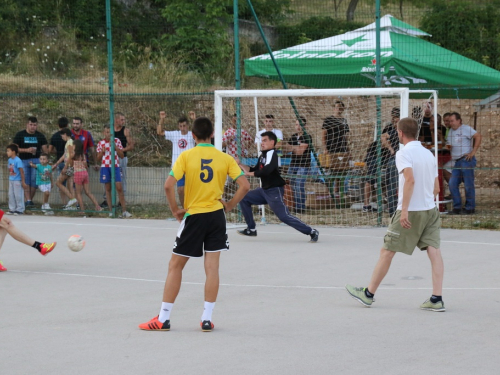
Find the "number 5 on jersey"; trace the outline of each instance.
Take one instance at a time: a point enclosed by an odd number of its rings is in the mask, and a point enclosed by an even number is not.
[[[201,159],[201,170],[200,177],[201,181],[205,183],[209,183],[213,178],[213,169],[208,165],[214,160],[212,159]]]

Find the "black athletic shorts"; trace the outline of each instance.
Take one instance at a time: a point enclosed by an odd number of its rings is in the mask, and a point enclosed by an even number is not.
[[[181,256],[190,257],[203,257],[204,252],[216,252],[229,250],[229,243],[226,228],[226,217],[223,209],[214,212],[195,214],[185,217],[180,225],[174,245],[173,253]]]

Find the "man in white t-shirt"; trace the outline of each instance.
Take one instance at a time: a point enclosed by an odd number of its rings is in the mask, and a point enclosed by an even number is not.
[[[184,117],[179,118],[178,123],[179,130],[173,131],[167,131],[162,128],[166,117],[165,111],[161,111],[159,123],[157,127],[157,135],[163,136],[172,143],[172,168],[177,159],[182,152],[192,148],[195,146],[191,131],[189,131],[188,119]],[[185,179],[184,177],[177,182],[177,190],[181,204],[184,208],[184,191]]]
[[[447,213],[456,215],[459,214],[474,214],[475,210],[475,198],[474,169],[476,165],[476,160],[475,155],[481,143],[481,135],[468,125],[462,124],[460,113],[454,112],[449,115],[450,129],[448,133],[447,144],[451,146],[451,161],[445,164],[445,168],[453,167],[449,181],[449,187],[453,202],[453,210]],[[465,205],[462,211],[462,201],[459,186],[463,180],[465,193]]]
[[[415,138],[418,131],[418,123],[413,118],[404,118],[398,122],[397,129],[400,142],[406,146],[396,153],[396,164],[399,175],[399,190],[397,210],[391,219],[380,255],[368,287],[362,288],[346,285],[347,292],[359,302],[369,308],[374,301],[374,295],[380,284],[386,275],[396,252],[400,252],[411,255],[416,247],[426,251],[431,262],[433,290],[432,296],[421,305],[421,309],[431,311],[446,311],[442,299],[442,287],[444,268],[440,248],[440,228],[441,220],[436,206],[435,199],[439,192],[439,185],[436,161],[432,153],[421,145]]]
[[[255,143],[261,143],[261,134],[265,132],[269,131],[273,132],[276,136],[279,142],[283,140],[283,133],[282,131],[278,129],[274,129],[274,115],[270,114],[266,114],[268,115],[265,115],[264,124],[264,129],[259,131],[257,134],[255,138]]]

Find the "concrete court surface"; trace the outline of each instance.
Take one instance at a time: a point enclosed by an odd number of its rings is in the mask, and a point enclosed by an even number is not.
[[[377,258],[385,228],[320,228],[320,241],[310,245],[307,237],[284,225],[259,226],[256,239],[238,236],[233,228],[229,231],[231,251],[223,254],[221,264],[221,287],[213,318],[215,329],[212,333],[201,333],[199,322],[203,307],[203,260],[191,259],[186,266],[182,287],[171,316],[172,329],[168,332],[143,332],[136,326],[158,314],[167,267],[178,224],[172,221],[152,220],[92,219],[28,216],[12,218],[16,225],[40,241],[59,241],[57,248],[46,257],[8,237],[0,254],[0,258],[9,271],[0,274],[0,375],[21,374],[256,374],[498,374],[500,361],[500,232],[442,230],[442,244],[445,266],[445,313],[422,312],[418,307],[431,293],[430,263],[425,253],[416,251],[412,257],[397,254],[372,308],[364,308],[344,291],[344,283],[366,286]],[[79,254],[67,249],[65,241],[72,234],[84,235],[87,247]]]

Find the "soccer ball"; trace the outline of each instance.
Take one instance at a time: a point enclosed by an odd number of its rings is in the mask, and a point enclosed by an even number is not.
[[[68,240],[68,245],[69,249],[75,252],[79,252],[80,251],[84,248],[85,244],[85,241],[83,237],[79,235],[72,235]]]

